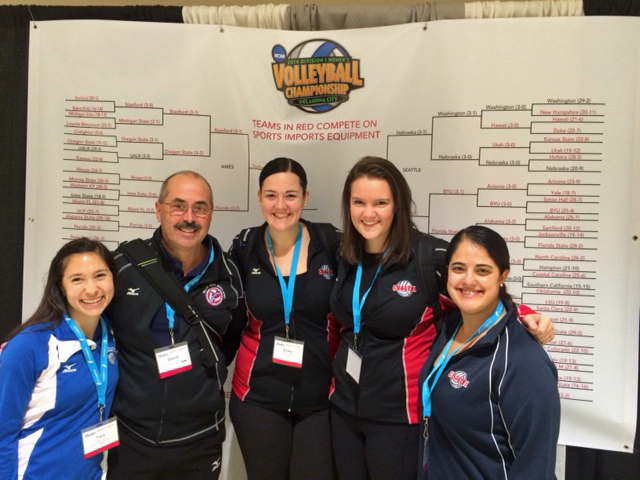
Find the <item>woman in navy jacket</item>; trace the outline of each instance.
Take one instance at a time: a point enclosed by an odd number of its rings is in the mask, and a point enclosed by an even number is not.
[[[420,374],[421,409],[423,418],[420,479],[448,479],[455,478],[478,479],[553,479],[560,418],[560,407],[555,366],[542,346],[529,334],[518,320],[515,308],[503,285],[509,270],[509,252],[505,241],[497,232],[482,226],[469,226],[453,237],[446,254],[448,293],[459,309],[448,317]]]

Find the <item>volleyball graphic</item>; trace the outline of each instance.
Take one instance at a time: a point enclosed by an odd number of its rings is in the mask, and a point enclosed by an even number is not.
[[[291,58],[306,58],[329,57],[339,56],[344,57],[349,57],[349,55],[344,48],[335,42],[330,40],[318,39],[314,40],[309,40],[300,44],[293,48],[289,56]]]
[[[279,44],[272,47],[273,69],[274,80],[278,90],[283,91],[289,104],[310,113],[324,113],[332,110],[349,99],[349,94],[352,89],[364,87],[364,82],[359,73],[360,61],[352,58],[344,47],[334,41],[326,39],[311,39],[296,45],[287,55],[285,48]]]
[[[403,297],[409,297],[418,290],[410,281],[406,280],[401,280],[396,284],[392,286],[392,290],[398,294]]]
[[[207,301],[211,306],[217,306],[222,302],[225,297],[224,292],[218,285],[212,285],[205,290],[204,294]]]

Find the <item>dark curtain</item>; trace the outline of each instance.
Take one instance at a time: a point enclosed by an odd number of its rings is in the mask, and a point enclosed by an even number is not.
[[[29,25],[30,20],[40,21],[55,20],[92,19],[182,23],[182,7],[71,7],[27,6],[0,6],[0,153],[0,235],[0,256],[2,263],[0,286],[0,338],[4,338],[6,334],[21,322],[23,261],[23,255],[29,255],[24,249],[25,186],[26,160],[27,85],[28,63]],[[38,242],[48,242],[45,237]]]
[[[27,94],[28,32],[27,21],[21,22],[15,14],[19,12],[13,7],[0,7],[0,152],[0,205],[5,205],[0,214],[0,230],[2,237],[0,244],[0,257],[2,261],[2,272],[0,278],[0,303],[4,308],[0,309],[0,338],[21,322],[21,314],[24,237],[26,136]]]
[[[583,0],[583,9],[585,15],[605,15],[628,16],[640,16],[640,1],[636,0]],[[627,477],[630,478],[640,478],[638,475],[634,477]],[[614,479],[618,477],[610,477]]]
[[[26,153],[27,91],[29,21],[90,19],[166,22],[171,23],[182,23],[181,7],[90,7],[0,6],[0,153],[0,219],[2,272],[0,278],[0,339],[21,322],[23,256],[30,253],[24,251],[24,232]],[[637,437],[633,455],[572,447],[567,448],[566,480],[619,480],[640,479],[640,443]],[[585,15],[640,15],[640,2],[636,0],[584,0]],[[49,241],[45,237],[38,242]]]

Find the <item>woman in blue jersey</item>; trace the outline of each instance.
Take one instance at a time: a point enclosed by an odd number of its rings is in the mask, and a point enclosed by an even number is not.
[[[118,443],[115,422],[107,420],[117,380],[116,353],[113,336],[102,313],[113,297],[116,268],[110,253],[101,243],[83,238],[68,242],[57,253],[51,263],[43,296],[35,313],[22,325],[11,334],[0,356],[0,470],[3,479],[41,479],[45,478],[100,479],[103,473],[101,466],[103,451]]]
[[[508,248],[504,239],[496,232],[483,226],[469,226],[455,235],[446,252],[448,294],[459,309],[449,316],[435,341],[419,377],[422,417],[422,458],[419,479],[449,479],[454,478],[477,479],[553,479],[560,415],[556,368],[544,349],[526,330],[518,320],[516,310],[504,285],[510,265]]]
[[[329,224],[312,223],[301,218],[309,193],[306,174],[299,162],[286,158],[276,158],[265,165],[260,174],[258,198],[265,221],[262,226],[245,229],[234,239],[230,254],[243,276],[247,317],[235,329],[242,333],[233,375],[230,414],[242,453],[249,480],[331,480],[333,476],[328,398],[331,379],[331,357],[328,339],[329,298],[335,279],[335,260],[339,237],[337,229]],[[234,333],[229,333],[225,339],[225,344],[233,344]]]

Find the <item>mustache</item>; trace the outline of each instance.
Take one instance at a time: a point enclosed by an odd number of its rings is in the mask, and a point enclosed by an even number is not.
[[[198,230],[202,228],[198,223],[194,222],[189,222],[185,220],[181,221],[174,226],[177,228],[190,228],[196,230]]]

